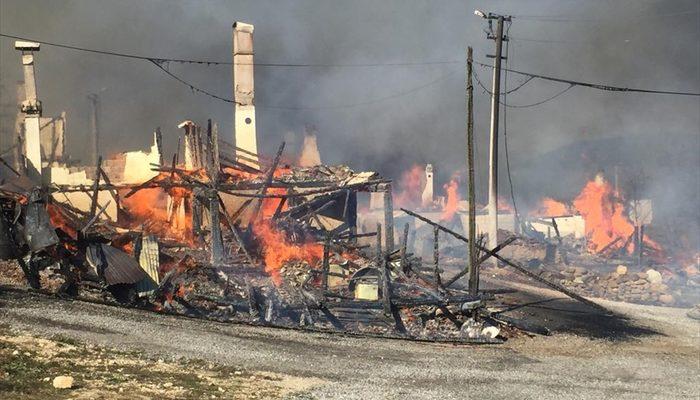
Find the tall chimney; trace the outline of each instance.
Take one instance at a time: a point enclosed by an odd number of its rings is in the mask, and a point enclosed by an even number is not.
[[[425,186],[421,196],[422,207],[427,208],[433,204],[434,198],[434,172],[432,164],[427,164],[425,170]]]
[[[34,66],[34,52],[40,50],[40,44],[38,43],[23,41],[15,41],[15,49],[22,51],[22,60],[24,76],[25,100],[21,105],[21,111],[25,114],[24,145],[24,153],[27,164],[27,173],[32,179],[40,180],[42,167],[40,136],[40,119],[42,110],[41,103],[37,98],[36,84]]]
[[[234,121],[234,142],[237,147],[247,152],[257,154],[257,144],[254,99],[254,76],[253,25],[240,22],[234,22],[233,27],[233,75]],[[240,159],[239,161],[258,168],[256,157],[240,150],[241,155],[246,156],[246,159]],[[251,158],[256,161],[247,160]]]

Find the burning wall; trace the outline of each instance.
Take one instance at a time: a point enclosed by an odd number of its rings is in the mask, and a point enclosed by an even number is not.
[[[610,184],[600,172],[591,180],[587,182],[573,201],[571,206],[548,197],[543,198],[537,208],[530,213],[532,225],[535,230],[545,233],[552,230],[550,219],[554,218],[560,230],[560,235],[565,236],[572,230],[575,237],[580,237],[581,230],[585,234],[589,251],[596,253],[609,250],[617,250],[622,249],[631,254],[635,251],[635,241],[633,237],[637,230],[629,215],[625,200],[621,193],[616,192]],[[660,246],[650,239],[645,237],[644,242],[647,247],[657,251],[661,250]],[[638,223],[648,223],[648,220],[639,219]],[[647,210],[644,215],[650,215],[651,211]],[[538,222],[540,217],[543,222]]]

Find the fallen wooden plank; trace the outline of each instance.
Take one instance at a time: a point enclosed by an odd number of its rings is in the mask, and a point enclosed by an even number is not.
[[[478,246],[479,250],[483,251],[493,257],[515,269],[519,272],[533,279],[582,303],[609,314],[611,313],[608,309],[598,304],[579,295],[560,285],[549,281],[530,271],[526,268],[519,265],[482,246]],[[437,227],[445,232],[450,234],[460,240],[468,243],[468,239],[462,235],[447,228],[433,221],[414,212],[401,208],[402,211],[423,221]]]

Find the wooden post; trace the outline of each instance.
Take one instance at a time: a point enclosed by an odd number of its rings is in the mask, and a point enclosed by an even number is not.
[[[467,62],[467,155],[468,177],[468,204],[469,208],[468,213],[468,244],[467,242],[469,257],[468,266],[469,272],[468,286],[470,295],[476,295],[478,292],[478,266],[476,260],[477,251],[476,246],[476,226],[475,221],[476,217],[475,198],[475,189],[474,152],[473,129],[473,90],[472,77],[473,51],[472,47],[468,47]]]
[[[209,119],[207,124],[206,163],[207,171],[211,180],[211,187],[209,195],[210,233],[210,263],[217,264],[223,262],[224,256],[223,241],[221,231],[220,218],[219,201],[220,201],[216,187],[218,179],[218,170],[216,166],[218,162],[218,155],[215,151],[219,146],[214,144],[217,138],[213,128],[211,119]]]
[[[408,272],[407,258],[406,256],[407,252],[407,248],[409,229],[409,223],[405,223],[404,227],[401,245],[400,252],[400,264],[403,272],[406,273]]]
[[[381,268],[383,265],[382,249],[381,242],[381,232],[382,228],[381,224],[377,223],[376,234],[376,256],[377,268]]]
[[[433,227],[434,239],[434,250],[433,254],[434,274],[434,278],[437,289],[442,286],[439,268],[439,228],[436,226]]]
[[[159,165],[164,165],[163,151],[162,140],[162,135],[160,127],[157,127],[155,131],[155,138],[156,144],[159,154]]]
[[[97,156],[96,168],[95,173],[95,177],[91,202],[90,217],[94,217],[96,214],[98,206],[99,187],[99,183],[101,178],[101,174],[100,174],[102,158],[101,156]]]
[[[564,264],[568,266],[568,258],[566,252],[564,248],[563,241],[560,234],[556,220],[553,216],[551,220],[553,228],[554,228],[558,243],[558,250]]]
[[[216,178],[213,182],[218,182],[218,176],[221,168],[220,163],[220,159],[218,137],[218,124],[214,123],[212,128],[211,135],[211,148],[213,160],[213,165],[212,172]]]
[[[392,188],[391,184],[384,184],[384,203],[384,225],[385,231],[384,235],[385,241],[385,252],[388,254],[392,252],[394,248],[394,234],[393,211],[392,192]]]
[[[330,245],[330,236],[326,236],[324,243],[323,253],[322,276],[322,287],[325,293],[328,287],[329,259]]]
[[[644,224],[640,225],[637,232],[638,232],[638,242],[636,247],[637,253],[637,263],[638,267],[642,266],[644,246]]]

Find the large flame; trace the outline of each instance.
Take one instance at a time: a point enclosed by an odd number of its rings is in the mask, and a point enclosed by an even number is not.
[[[597,174],[594,180],[588,182],[573,202],[575,208],[583,217],[585,221],[585,229],[589,250],[593,252],[599,252],[606,247],[613,248],[619,248],[625,245],[626,239],[630,237],[634,231],[634,227],[623,214],[624,207],[619,197],[615,195],[613,188],[605,179],[602,174]],[[607,246],[616,240],[619,241],[611,246]]]
[[[280,284],[282,280],[280,274],[280,270],[285,263],[295,260],[305,261],[311,265],[313,265],[323,258],[323,245],[316,243],[312,243],[298,244],[290,243],[284,233],[275,229],[269,220],[259,220],[253,224],[253,230],[257,238],[260,240],[261,250],[265,265],[265,271],[272,277],[274,284]]]
[[[540,217],[555,217],[567,215],[570,215],[571,213],[568,206],[562,202],[560,202],[549,197],[544,197],[540,202],[537,209],[533,210],[529,215]]]
[[[446,183],[443,187],[446,193],[446,200],[442,212],[440,219],[442,221],[451,221],[457,211],[458,205],[460,199],[458,190],[459,188],[458,180],[454,176],[447,185]]]
[[[616,193],[610,184],[602,174],[597,174],[594,180],[588,182],[574,201],[574,206],[585,220],[585,231],[588,242],[588,247],[590,251],[597,253],[605,249],[619,249],[623,247],[631,254],[635,248],[635,244],[631,237],[635,233],[635,228],[625,212],[624,200],[620,194]],[[643,244],[657,252],[661,252],[660,246],[646,236]]]
[[[280,198],[265,198],[262,202],[261,210],[259,217],[265,218],[269,218],[273,216],[279,206],[281,201],[284,201]],[[288,191],[284,188],[269,188],[267,191],[268,194],[284,194]],[[282,206],[281,211],[288,209],[286,201]]]
[[[144,231],[158,236],[187,241],[191,240],[191,222],[188,216],[183,217],[176,215],[175,220],[171,220],[166,209],[168,198],[168,193],[172,197],[173,203],[183,205],[190,195],[189,191],[183,188],[176,188],[168,192],[160,188],[146,188],[136,192],[131,196],[122,200],[122,205],[132,218],[130,226],[134,228],[142,224]]]

